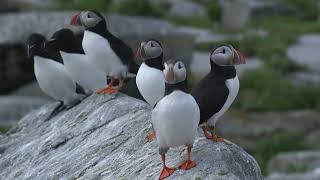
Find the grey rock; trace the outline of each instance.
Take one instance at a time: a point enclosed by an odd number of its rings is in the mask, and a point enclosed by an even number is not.
[[[313,149],[320,149],[319,138],[320,140],[320,130],[317,130],[311,133],[307,136],[305,138],[304,142],[303,142],[305,146]]]
[[[296,134],[297,135],[305,136],[312,132],[316,131],[320,125],[319,112],[310,110],[300,110],[288,112],[283,112],[251,113],[246,113],[240,112],[236,110],[230,110],[218,121],[217,126],[217,130],[218,134],[240,145],[246,149],[250,150],[254,150],[257,139],[264,137],[269,137],[277,133],[283,132]]]
[[[304,173],[296,173],[288,174],[278,173],[272,174],[265,179],[268,180],[319,180],[320,178],[320,169],[316,169],[316,170],[310,172]]]
[[[23,116],[27,114],[33,110],[36,109],[45,104],[49,102],[47,99],[32,97],[10,95],[12,96],[0,96],[0,126],[11,126],[16,124],[18,120],[20,120]]]
[[[172,16],[189,17],[200,16],[204,16],[206,12],[204,7],[202,5],[195,2],[184,0],[169,0],[170,7],[169,10],[169,14],[174,15]]]
[[[147,142],[146,136],[151,127],[150,120],[151,108],[144,102],[119,94],[105,96],[101,95],[90,96],[81,103],[70,110],[62,112],[50,120],[44,121],[56,105],[55,103],[46,105],[27,115],[19,121],[18,125],[7,134],[0,139],[0,179],[122,179],[157,179],[161,169],[161,163],[156,142]],[[169,179],[187,179],[191,177],[205,179],[227,179],[258,180],[263,179],[258,165],[254,159],[241,148],[235,144],[227,145],[223,143],[214,143],[201,137],[196,140],[193,150],[193,159],[198,163],[196,167],[188,171],[177,170]],[[181,153],[184,147],[169,150],[167,157],[168,165],[176,167],[186,158],[186,152]]]
[[[36,97],[40,97],[45,99],[52,100],[52,98],[51,98],[43,92],[40,88],[38,83],[36,82],[32,82],[28,84],[23,86],[9,94],[14,95],[23,96]]]
[[[10,3],[15,4],[19,7],[19,9],[23,11],[28,10],[43,10],[50,9],[54,3],[56,1],[52,0],[10,0]]]
[[[237,30],[241,29],[245,27],[250,18],[251,6],[250,8],[249,1],[247,0],[224,0],[222,6],[222,23],[225,27],[230,29],[233,30]]]
[[[268,164],[268,172],[271,173],[289,173],[293,171],[301,172],[305,172],[313,170],[320,166],[320,151],[300,151],[296,152],[284,153],[279,154],[270,160]]]
[[[310,70],[315,72],[320,73],[320,61],[317,60],[320,58],[320,54],[319,50],[320,46],[320,35],[310,34],[312,35],[304,35],[300,37],[297,44],[292,46],[287,49],[287,55],[290,59],[299,64],[301,64],[307,66]]]
[[[297,71],[299,72],[294,72],[289,74],[287,78],[295,84],[298,85],[316,85],[320,84],[320,72],[315,72],[301,71]]]

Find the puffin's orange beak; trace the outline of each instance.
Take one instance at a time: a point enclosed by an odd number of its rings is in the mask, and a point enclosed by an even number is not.
[[[173,65],[171,64],[168,65],[168,70],[166,76],[166,81],[169,82],[174,82],[174,78]]]
[[[70,22],[70,25],[76,26],[80,26],[81,25],[79,21],[79,19],[80,13],[76,13],[78,14],[73,15]]]
[[[244,53],[242,53],[238,50],[235,51],[238,53],[238,54],[240,58],[240,64],[246,64],[245,56],[242,54]]]
[[[143,48],[139,47],[136,52],[135,59],[136,63],[139,64],[141,63],[141,57],[142,59],[141,50]]]

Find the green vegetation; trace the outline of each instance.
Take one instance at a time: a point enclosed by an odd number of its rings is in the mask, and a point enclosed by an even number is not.
[[[184,26],[190,26],[204,28],[212,28],[213,24],[211,20],[207,16],[201,17],[184,17],[170,16],[166,16],[165,19],[173,23],[174,24]]]
[[[266,137],[261,139],[256,145],[253,155],[258,162],[261,168],[263,174],[266,175],[267,173],[267,164],[270,159],[279,153],[305,149],[305,148],[302,143],[303,139],[299,136],[294,134],[286,133],[278,133],[280,134],[276,134],[271,137]]]
[[[317,0],[282,0],[286,3],[295,11],[297,15],[301,17],[302,19],[311,20],[316,20],[318,15],[317,8]]]
[[[0,134],[3,134],[7,132],[10,128],[11,127],[8,127],[0,126]]]
[[[320,104],[320,99],[319,95],[320,91],[320,87],[316,86],[294,85],[288,80],[283,79],[278,71],[269,68],[260,69],[251,71],[244,74],[241,79],[241,93],[237,99],[236,106],[242,110],[249,111],[284,111],[292,109],[311,108],[317,108]]]
[[[218,0],[210,0],[212,1],[208,1],[208,3],[206,5],[206,9],[208,17],[213,21],[220,21],[221,19],[222,14],[222,10],[219,4]]]
[[[122,0],[122,2],[115,5],[115,7],[113,7],[113,11],[114,11],[121,14],[133,16],[146,16],[159,17],[163,17],[164,15],[164,7],[161,6],[161,5],[158,7],[152,5],[149,0]]]
[[[89,0],[91,1],[85,0],[73,0],[71,1],[59,0],[57,4],[57,8],[62,9],[81,10],[96,10],[102,12],[107,12],[109,9],[112,2],[112,0]]]

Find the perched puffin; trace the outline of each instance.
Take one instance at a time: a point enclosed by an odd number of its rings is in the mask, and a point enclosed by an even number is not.
[[[213,50],[210,57],[211,72],[207,75],[192,89],[191,94],[195,99],[199,105],[201,117],[200,118],[200,124],[202,128],[207,139],[213,139],[214,141],[225,142],[225,140],[215,135],[214,128],[216,123],[219,119],[229,108],[235,99],[238,93],[239,89],[239,82],[234,65],[244,64],[245,60],[241,53],[233,48],[231,45],[223,45]],[[209,130],[211,134],[208,133],[208,129]]]
[[[152,107],[164,96],[165,90],[165,78],[163,74],[163,51],[162,46],[160,42],[154,39],[150,39],[145,42],[142,42],[140,47],[138,49],[136,55],[136,60],[142,60],[142,63],[138,71],[136,78],[136,83],[139,90],[141,94],[144,98]]]
[[[91,10],[93,11],[83,11],[80,13],[73,16],[71,20],[70,24],[76,26],[82,26],[86,29],[83,36],[82,45],[86,55],[88,55],[90,59],[95,65],[109,76],[112,78],[107,88],[103,89],[97,91],[97,93],[103,93],[107,94],[111,93],[116,92],[120,89],[123,84],[123,79],[134,77],[136,73],[138,68],[134,61],[134,55],[131,48],[118,38],[111,34],[107,28],[105,19],[99,12]],[[114,88],[112,84],[119,79],[119,84],[118,88]]]
[[[84,90],[86,94],[91,94],[97,90],[102,88],[106,86],[107,82],[107,77],[104,72],[97,68],[88,58],[84,53],[83,48],[82,50],[82,45],[78,43],[77,39],[73,32],[69,29],[61,29],[53,34],[53,35],[47,44],[48,49],[55,51],[60,52],[65,67],[74,81],[78,83]]]
[[[43,91],[48,95],[58,101],[60,101],[60,105],[55,109],[50,117],[51,117],[65,108],[69,109],[81,101],[82,96],[76,93],[76,83],[72,80],[64,66],[62,64],[51,59],[49,59],[49,55],[45,48],[46,39],[43,35],[39,34],[32,34],[27,41],[27,50],[28,58],[34,59],[34,72],[38,83],[42,91]]]
[[[171,175],[176,169],[167,167],[165,161],[165,155],[170,147],[174,147],[186,144],[188,152],[188,159],[179,166],[180,169],[188,170],[196,166],[196,162],[191,160],[191,150],[197,133],[197,129],[200,119],[200,111],[196,101],[191,95],[187,93],[186,73],[186,69],[182,61],[173,62],[169,61],[165,66],[164,73],[166,85],[165,95],[156,105],[152,112],[152,123],[157,135],[157,140],[159,147],[159,152],[161,156],[163,167],[159,179],[163,179]]]

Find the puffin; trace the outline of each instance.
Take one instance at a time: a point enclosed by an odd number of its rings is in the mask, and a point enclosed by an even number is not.
[[[107,82],[107,77],[104,72],[97,68],[88,58],[84,53],[81,43],[78,43],[77,38],[73,32],[69,29],[61,29],[53,34],[50,40],[46,43],[48,48],[54,51],[59,52],[63,60],[63,63],[65,67],[74,81],[78,83],[84,90],[87,95],[91,94],[97,90],[102,88],[106,86]]]
[[[59,106],[57,106],[48,119],[64,109],[69,109],[82,101],[80,100],[84,97],[76,92],[76,83],[72,79],[64,66],[60,63],[50,59],[50,55],[45,48],[47,41],[45,37],[40,34],[35,33],[31,34],[27,40],[27,54],[29,58],[34,60],[34,72],[38,83],[42,91],[54,99],[60,102]]]
[[[138,49],[136,55],[136,61],[142,61],[136,77],[136,83],[139,90],[141,94],[151,107],[154,107],[157,102],[164,96],[165,92],[165,78],[162,71],[164,70],[163,63],[163,49],[161,43],[157,40],[153,39],[149,39],[148,41],[142,42],[140,47]]]
[[[219,119],[229,108],[235,99],[239,91],[239,82],[235,67],[234,65],[245,64],[245,60],[244,56],[231,45],[223,45],[214,49],[210,55],[210,63],[211,69],[210,73],[205,76],[199,83],[195,85],[191,91],[191,94],[195,99],[199,106],[200,110],[200,123],[199,123],[203,130],[204,134],[207,139],[211,139],[217,142],[227,142],[222,138],[217,136],[214,131],[216,123]]]
[[[91,61],[101,70],[107,74],[111,79],[107,87],[103,89],[96,91],[96,93],[101,94],[101,93],[106,94],[117,92],[121,89],[124,79],[129,78],[133,78],[138,70],[137,66],[134,61],[134,55],[131,48],[120,39],[112,34],[107,28],[106,21],[102,14],[93,10],[88,11],[83,11],[75,15],[71,19],[70,24],[76,26],[81,26],[85,28],[85,31],[83,36],[82,45],[85,54],[89,56],[90,61]],[[113,87],[114,82],[118,82],[118,87]]]
[[[179,166],[179,169],[187,170],[196,166],[196,162],[191,159],[191,152],[195,138],[197,134],[197,129],[200,119],[200,110],[196,101],[188,92],[186,78],[186,69],[182,61],[174,61],[170,60],[165,64],[165,68],[163,72],[165,77],[165,95],[156,105],[152,112],[152,123],[157,135],[157,142],[159,146],[159,153],[161,157],[163,167],[159,179],[163,179],[173,174],[175,169],[167,166],[165,156],[170,147],[175,147],[183,145],[187,146],[188,159]]]

